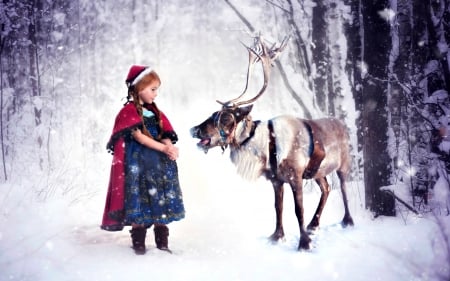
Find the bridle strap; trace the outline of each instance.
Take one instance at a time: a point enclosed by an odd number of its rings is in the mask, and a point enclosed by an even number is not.
[[[227,135],[224,130],[223,127],[220,126],[220,120],[224,111],[225,110],[222,110],[218,112],[217,117],[214,121],[215,121],[215,126],[214,126],[218,132],[220,136],[220,146],[222,150],[222,152],[224,152],[228,145],[232,141],[228,139],[230,138],[231,132],[234,132],[236,128],[236,120],[234,115],[230,113],[231,117],[232,115],[233,122],[233,126],[231,130],[230,134]]]
[[[270,170],[272,174],[273,177],[276,177],[277,173],[277,157],[276,142],[272,119],[268,121],[269,141],[269,158]]]
[[[309,158],[309,160],[303,174],[303,179],[309,179],[314,177],[318,171],[322,162],[325,157],[326,153],[322,141],[315,136],[314,131],[314,123],[304,120],[303,122],[308,132],[310,143],[307,151]]]
[[[252,121],[252,125],[250,130],[249,135],[246,139],[239,144],[237,145],[241,146],[245,145],[249,140],[253,138],[254,134],[255,134],[256,128],[260,123],[260,121],[258,120],[253,122]]]

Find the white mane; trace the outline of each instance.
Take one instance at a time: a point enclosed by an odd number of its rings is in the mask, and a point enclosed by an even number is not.
[[[246,144],[236,148],[232,147],[231,149],[230,156],[231,160],[237,169],[237,173],[243,178],[250,181],[254,181],[255,180],[262,175],[262,173],[267,166],[268,158],[268,145],[267,136],[268,132],[266,123],[262,121],[258,126],[255,131],[254,135]]]

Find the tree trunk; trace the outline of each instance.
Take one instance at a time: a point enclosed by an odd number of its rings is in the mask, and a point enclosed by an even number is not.
[[[314,84],[314,91],[318,107],[324,113],[328,113],[327,98],[328,94],[327,83],[327,76],[329,63],[326,59],[328,58],[327,45],[327,25],[326,18],[327,10],[323,1],[318,1],[316,5],[313,9],[312,24],[312,41],[315,47],[312,50],[313,63],[315,67],[315,70],[313,78]]]
[[[355,104],[355,108],[358,112],[362,112],[363,108],[362,97],[362,75],[361,71],[362,51],[362,39],[360,35],[362,26],[360,20],[360,1],[349,0],[345,0],[346,5],[350,6],[352,19],[351,21],[346,22],[344,28],[348,46],[347,51],[347,58],[346,71],[349,78]],[[357,131],[357,148],[358,156],[363,147],[362,122],[361,116],[355,120]],[[363,171],[363,167],[360,159],[357,160],[358,170]],[[357,175],[361,177],[361,174]]]
[[[6,169],[5,148],[4,124],[4,116],[3,118],[4,110],[3,112],[4,104],[4,99],[3,101],[4,94],[4,90],[3,92],[4,87],[3,74],[4,76],[3,65],[3,56],[4,44],[5,40],[3,36],[1,34],[0,37],[0,132],[1,152],[2,158],[3,174],[5,182],[8,178]]]
[[[29,65],[29,73],[32,97],[35,99],[41,96],[40,85],[39,63],[38,48],[40,42],[38,42],[38,34],[40,30],[39,25],[39,20],[42,18],[36,14],[42,11],[42,3],[38,0],[34,0],[29,8],[28,13],[30,21],[28,27],[28,36],[30,43],[28,47]],[[42,124],[42,107],[40,102],[34,103],[34,108],[35,126],[37,127]],[[36,140],[39,150],[43,147],[44,140],[42,135],[38,134]],[[38,159],[41,170],[45,169],[44,168],[44,159],[42,154],[40,154]]]
[[[440,64],[442,71],[442,83],[445,83],[442,86],[443,89],[450,89],[450,69],[449,62],[447,57],[448,51],[442,51],[439,45],[443,45],[448,46],[450,42],[446,42],[446,32],[448,37],[449,30],[448,22],[443,23],[446,14],[448,18],[448,11],[449,3],[445,1],[430,1],[431,3],[428,8],[429,8],[427,15],[427,22],[429,38],[429,44],[431,48],[431,52],[432,58],[436,59]],[[430,95],[434,92],[429,92]]]
[[[391,37],[396,44],[393,45],[390,54],[389,73],[395,74],[396,79],[390,82],[388,96],[388,109],[390,125],[394,134],[391,136],[393,145],[395,144],[395,149],[394,162],[402,162],[410,164],[406,159],[408,150],[400,147],[402,141],[410,135],[402,135],[402,125],[409,120],[402,120],[408,117],[404,109],[405,105],[405,96],[409,94],[405,92],[400,83],[408,83],[411,76],[411,25],[410,23],[411,15],[409,0],[397,0],[397,7],[393,8],[396,13],[396,24],[391,29]]]
[[[37,9],[35,0],[33,5],[29,7],[28,13],[28,17],[30,20],[28,27],[28,35],[30,42],[28,47],[29,63],[29,73],[32,96],[35,97],[40,96],[39,86],[38,81],[38,71],[37,67],[38,63],[37,48],[38,44],[37,39],[37,23],[38,19],[35,14],[35,10]],[[35,123],[36,127],[42,123],[41,116],[42,113],[40,109],[35,107]],[[39,146],[42,146],[42,140],[38,140]]]
[[[366,64],[368,73],[363,82],[362,93],[362,127],[364,163],[364,178],[366,193],[366,203],[368,208],[377,215],[395,215],[395,202],[393,197],[381,190],[382,187],[390,185],[390,181],[392,172],[391,159],[388,153],[388,125],[387,100],[388,76],[387,78],[388,69],[389,55],[391,47],[389,32],[390,30],[389,21],[381,16],[380,12],[385,10],[388,5],[388,1],[384,0],[375,1],[371,0],[363,0],[361,9],[363,21],[363,32],[364,36],[363,41],[363,60]]]

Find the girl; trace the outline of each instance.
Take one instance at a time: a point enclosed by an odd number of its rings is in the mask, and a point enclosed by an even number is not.
[[[178,138],[168,119],[158,108],[154,102],[161,81],[157,73],[146,66],[133,65],[130,69],[126,81],[128,92],[127,102],[117,115],[111,137],[107,145],[108,150],[113,153],[110,179],[101,229],[109,231],[117,231],[122,230],[124,226],[131,226],[132,247],[136,254],[144,254],[146,250],[145,240],[147,229],[154,225],[155,242],[158,249],[170,252],[168,245],[169,230],[166,224],[183,219],[185,214],[181,190],[179,185],[177,165],[175,161],[178,156],[178,148],[174,146]]]

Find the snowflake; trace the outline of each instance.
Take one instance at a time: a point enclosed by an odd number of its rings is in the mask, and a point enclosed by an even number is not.
[[[157,189],[156,188],[152,188],[148,191],[150,195],[151,196],[155,196],[157,193]]]

